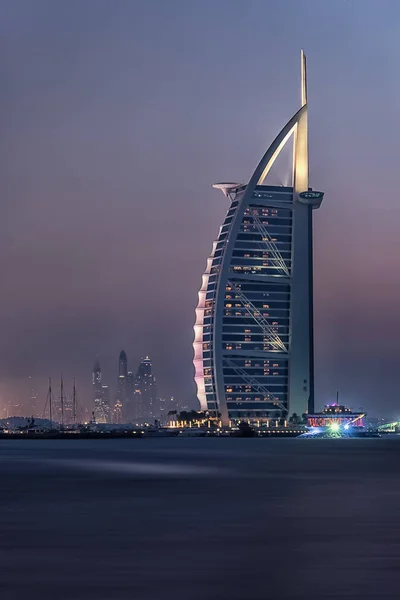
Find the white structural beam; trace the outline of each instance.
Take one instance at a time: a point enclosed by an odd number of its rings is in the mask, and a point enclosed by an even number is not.
[[[294,171],[293,175],[294,189],[294,193],[297,195],[308,190],[309,176],[308,153],[308,119],[307,96],[307,80],[306,57],[303,50],[301,52],[301,98],[303,111],[298,121],[296,132],[294,139]]]

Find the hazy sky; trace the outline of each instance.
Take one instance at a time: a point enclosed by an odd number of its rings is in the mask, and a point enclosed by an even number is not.
[[[192,349],[194,310],[206,259],[227,207],[222,195],[209,188],[212,182],[223,180],[247,181],[263,152],[299,105],[299,51],[302,46],[308,55],[311,185],[326,192],[323,206],[315,216],[316,388],[318,406],[333,398],[337,388],[349,405],[400,413],[399,390],[400,278],[399,117],[400,95],[400,2],[391,0],[0,0],[0,176],[2,211],[0,238],[1,298],[0,325],[0,400],[29,398],[29,375],[44,399],[47,376],[76,376],[82,402],[91,405],[91,368],[98,352],[107,384],[114,385],[120,349],[126,350],[130,367],[136,370],[141,355],[151,354],[161,393],[194,400]]]

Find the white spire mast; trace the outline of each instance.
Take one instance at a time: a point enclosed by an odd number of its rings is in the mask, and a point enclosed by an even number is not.
[[[305,109],[300,116],[297,123],[294,138],[293,184],[295,194],[299,194],[308,190],[308,113],[307,98],[306,57],[303,50],[301,50],[301,95],[302,107]]]

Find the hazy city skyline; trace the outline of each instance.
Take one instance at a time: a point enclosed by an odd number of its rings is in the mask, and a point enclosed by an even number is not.
[[[398,270],[400,210],[397,187],[397,120],[400,91],[400,52],[397,41],[400,6],[397,2],[291,0],[261,1],[210,0],[199,3],[148,1],[92,1],[4,0],[2,8],[0,67],[2,86],[2,136],[1,171],[3,214],[0,246],[3,275],[0,356],[0,405],[8,398],[28,401],[33,387],[40,407],[45,401],[48,377],[70,381],[76,376],[79,395],[89,409],[92,405],[91,372],[96,353],[104,366],[104,381],[111,386],[116,379],[118,353],[124,347],[133,365],[148,353],[153,359],[162,395],[186,398],[195,407],[192,354],[194,312],[205,260],[228,205],[209,185],[220,180],[247,181],[256,161],[298,105],[298,50],[304,46],[308,57],[309,87],[310,177],[314,188],[325,190],[326,203],[315,217],[315,327],[316,407],[333,399],[338,388],[345,403],[375,412],[394,413],[398,408],[396,328],[400,286]],[[280,164],[280,176],[285,180],[285,164]]]

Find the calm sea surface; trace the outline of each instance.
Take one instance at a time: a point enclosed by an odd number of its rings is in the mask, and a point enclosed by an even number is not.
[[[400,438],[385,439],[319,440],[273,439],[204,439],[200,438],[79,441],[0,441],[0,600],[40,599],[47,600],[163,600],[354,599],[400,598]]]

